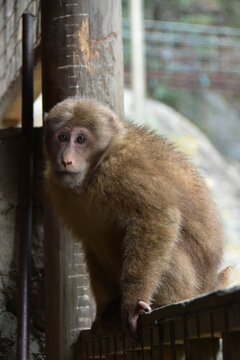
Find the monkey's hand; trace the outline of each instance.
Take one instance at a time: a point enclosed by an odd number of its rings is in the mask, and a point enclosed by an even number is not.
[[[137,331],[137,323],[139,315],[139,314],[151,311],[151,307],[146,303],[143,301],[139,301],[136,306],[131,308],[132,309],[125,310],[127,309],[122,309],[122,313],[123,329],[124,333],[128,334],[136,340],[138,336]]]

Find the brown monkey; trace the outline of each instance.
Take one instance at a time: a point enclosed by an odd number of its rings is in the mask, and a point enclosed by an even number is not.
[[[119,321],[135,335],[138,313],[157,307],[202,294],[220,287],[220,281],[224,276],[218,276],[218,270],[222,254],[222,234],[220,222],[215,207],[205,183],[190,162],[165,139],[141,127],[137,127],[121,120],[111,111],[95,101],[70,98],[54,106],[45,120],[45,144],[47,165],[45,175],[46,190],[55,209],[78,238],[82,240],[92,287],[97,306],[96,324],[109,320],[108,317],[119,312]]]

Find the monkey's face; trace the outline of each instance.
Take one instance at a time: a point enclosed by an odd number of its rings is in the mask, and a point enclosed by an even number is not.
[[[45,121],[44,130],[44,135],[47,164],[46,174],[49,174],[51,178],[55,183],[78,190],[80,190],[85,179],[93,173],[97,166],[101,164],[102,160],[106,157],[107,151],[114,138],[116,142],[118,134],[123,132],[124,127],[116,115],[106,108],[94,101],[69,98],[58,104],[51,109]]]
[[[102,150],[95,146],[96,140],[93,133],[90,132],[89,129],[82,127],[72,127],[65,125],[57,129],[57,130],[52,136],[50,146],[48,146],[48,158],[51,164],[51,170],[54,182],[55,182],[61,185],[75,189],[80,189],[82,184],[88,173],[96,167],[101,157]]]

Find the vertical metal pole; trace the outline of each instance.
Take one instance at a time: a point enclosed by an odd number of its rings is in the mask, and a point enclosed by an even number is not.
[[[29,357],[29,273],[31,253],[32,223],[32,205],[33,183],[33,16],[27,13],[23,15],[23,56],[22,79],[22,155],[20,167],[21,174],[20,185],[20,211],[21,223],[20,246],[19,282],[19,297],[18,322],[17,360],[27,360]]]

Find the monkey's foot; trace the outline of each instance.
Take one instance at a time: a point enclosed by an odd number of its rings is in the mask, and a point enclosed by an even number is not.
[[[131,337],[136,340],[138,338],[137,329],[137,325],[139,314],[149,312],[151,311],[151,307],[145,302],[143,301],[139,301],[135,307],[134,310],[127,312],[126,311],[123,315],[123,329],[124,333],[129,334],[130,334]]]

